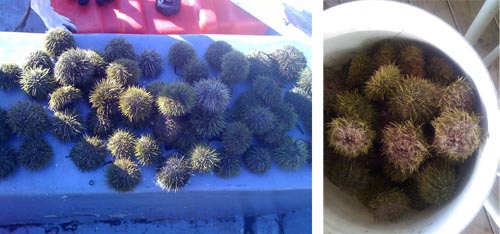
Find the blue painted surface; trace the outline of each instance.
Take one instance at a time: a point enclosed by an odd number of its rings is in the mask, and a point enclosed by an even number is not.
[[[55,157],[46,168],[35,172],[20,168],[15,174],[0,182],[0,224],[12,223],[43,222],[53,219],[67,218],[86,219],[131,218],[150,218],[155,219],[168,217],[183,218],[224,216],[247,213],[254,214],[289,210],[297,208],[306,208],[311,206],[311,164],[292,172],[283,170],[274,165],[269,172],[263,175],[252,174],[243,167],[238,178],[223,179],[211,174],[197,174],[190,179],[190,183],[182,190],[175,193],[163,191],[154,184],[154,167],[142,167],[143,181],[130,193],[118,193],[107,187],[104,175],[106,167],[102,167],[95,171],[83,173],[78,171],[73,163],[67,156],[74,143],[61,143],[48,133],[43,136],[50,142],[56,153]],[[118,35],[127,39],[134,45],[137,55],[145,49],[155,49],[161,54],[164,61],[165,69],[158,80],[173,81],[182,79],[174,73],[167,57],[168,48],[179,39],[188,41],[196,48],[198,57],[202,58],[207,46],[215,40],[225,40],[244,53],[258,50],[270,53],[286,44],[293,45],[304,52],[310,66],[311,60],[311,52],[309,43],[303,43],[281,37],[263,36],[186,35],[180,36],[151,35]],[[30,52],[43,48],[43,34],[9,33],[0,33],[0,63],[13,62],[22,64]],[[103,51],[105,44],[117,35],[113,34],[90,34],[88,35],[75,35],[78,47]],[[19,100],[28,98],[19,90],[9,92],[0,91],[0,107],[7,108]],[[233,87],[233,101],[249,84],[242,83]],[[310,142],[311,137],[302,134],[297,130],[293,130],[289,133]],[[21,139],[17,138],[9,143],[18,146]],[[108,154],[107,161],[112,160]]]

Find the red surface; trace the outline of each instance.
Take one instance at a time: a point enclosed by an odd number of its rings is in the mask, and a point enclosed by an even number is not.
[[[162,15],[155,10],[155,0],[115,0],[100,7],[93,0],[86,6],[79,6],[76,0],[51,0],[52,5],[57,12],[71,19],[78,29],[78,33],[119,33],[142,34],[238,34],[261,35],[267,33],[268,27],[264,24],[228,0],[182,0],[182,5],[179,14],[167,17]]]

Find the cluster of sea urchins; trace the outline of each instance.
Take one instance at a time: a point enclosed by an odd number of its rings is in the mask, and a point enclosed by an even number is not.
[[[80,171],[92,171],[104,166],[108,151],[114,162],[108,166],[106,176],[109,187],[121,192],[132,191],[142,180],[141,166],[152,166],[157,168],[155,179],[160,188],[175,191],[185,186],[193,173],[215,172],[219,177],[233,177],[239,174],[242,163],[252,172],[263,173],[269,169],[273,160],[285,170],[295,170],[307,163],[310,158],[310,145],[304,141],[288,135],[288,131],[296,127],[300,120],[310,134],[311,84],[311,75],[302,52],[292,46],[285,46],[270,54],[261,52],[245,55],[225,41],[213,42],[204,54],[199,54],[188,41],[177,41],[166,51],[145,50],[138,55],[130,42],[122,38],[115,38],[109,41],[102,52],[78,48],[72,34],[59,28],[47,32],[44,49],[31,53],[24,65],[6,64],[0,66],[0,89],[8,91],[18,86],[32,101],[20,101],[7,110],[0,109],[0,179],[13,173],[18,164],[32,170],[42,169],[53,157],[53,150],[42,134],[49,131],[60,141],[75,143],[68,156]],[[165,59],[174,67],[174,72],[180,76],[177,82],[154,81],[164,71]],[[26,138],[18,150],[5,144],[14,134]],[[232,85],[247,82],[247,91],[238,97],[233,97]],[[292,86],[299,80],[294,89],[283,94],[283,88]],[[83,101],[91,105],[90,112],[84,109]],[[233,98],[236,103],[232,109],[229,105]],[[214,70],[215,78],[209,73],[210,68]],[[165,154],[163,149],[172,153]]]
[[[366,52],[357,54],[344,66],[334,67],[325,61],[324,73],[325,81],[325,119],[327,123],[325,127],[325,175],[337,186],[358,198],[374,215],[376,219],[396,221],[409,209],[420,209],[445,203],[453,198],[459,178],[458,169],[478,148],[484,133],[482,128],[473,85],[442,55],[426,46],[415,42],[399,41],[383,41]]]

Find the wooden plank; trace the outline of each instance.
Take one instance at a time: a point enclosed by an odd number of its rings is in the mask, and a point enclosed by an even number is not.
[[[495,234],[490,226],[488,220],[484,207],[469,226],[460,233],[463,234]]]

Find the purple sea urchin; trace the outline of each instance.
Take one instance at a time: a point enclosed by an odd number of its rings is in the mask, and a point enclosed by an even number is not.
[[[378,101],[383,101],[390,93],[393,88],[397,85],[401,78],[400,70],[396,65],[392,64],[388,64],[380,67],[370,78],[365,84],[364,91],[365,95],[371,100]]]
[[[51,122],[52,126],[51,130],[56,138],[62,141],[69,141],[79,137],[83,135],[85,128],[82,117],[80,115],[77,110],[66,110],[62,111],[57,111],[54,113],[54,117]]]
[[[5,90],[9,90],[13,88],[18,86],[20,80],[23,72],[21,68],[16,64],[12,63],[8,63],[6,64],[2,64],[0,67],[0,89]]]
[[[306,67],[307,63],[306,59],[303,53],[294,46],[287,45],[277,50],[272,53],[272,56],[278,64],[278,70],[280,75],[284,80],[289,82],[292,81],[296,81],[299,77],[302,70]]]
[[[227,152],[231,154],[240,155],[246,152],[249,147],[250,147],[252,139],[252,135],[251,131],[244,123],[240,122],[232,122],[234,123],[229,123],[224,131],[222,136],[222,140],[224,147]]]
[[[108,117],[112,116],[118,112],[118,105],[119,99],[121,95],[124,90],[120,84],[114,80],[109,79],[105,79],[96,84],[94,89],[90,94],[89,101],[93,108],[95,108],[98,116],[103,117]]]
[[[167,159],[157,171],[155,176],[156,178],[156,182],[162,189],[170,191],[171,190],[177,191],[186,185],[190,178],[192,174],[192,170],[190,166],[190,162],[181,155],[175,154]]]
[[[195,171],[203,173],[212,171],[220,162],[220,154],[212,147],[206,144],[197,144],[191,149],[190,154],[190,162],[191,168]]]
[[[415,126],[410,120],[402,123],[392,123],[385,127],[383,131],[382,144],[383,144],[382,149],[383,153],[392,164],[403,173],[411,173],[417,170],[422,162],[430,155],[429,147],[425,140],[423,132],[420,126]]]
[[[45,51],[46,51],[52,56],[57,58],[64,52],[68,50],[76,47],[76,43],[74,38],[72,34],[66,30],[62,28],[54,28],[48,30],[45,37],[44,44]]]
[[[270,168],[272,164],[271,158],[271,154],[269,150],[265,148],[257,146],[252,146],[243,156],[243,162],[247,169],[254,173],[259,174],[263,174],[270,169]]]
[[[22,143],[19,149],[18,160],[21,165],[30,170],[39,170],[46,166],[53,157],[55,155],[51,146],[47,141],[42,138],[28,138]]]
[[[442,111],[453,109],[457,109],[465,111],[470,113],[473,111],[475,102],[475,95],[469,83],[462,76],[445,88],[443,93],[439,101],[439,106]]]
[[[70,85],[82,89],[86,89],[94,83],[94,67],[88,55],[86,50],[80,49],[71,49],[60,55],[59,59],[55,66],[55,72],[54,72],[56,80],[62,85]]]
[[[117,159],[131,159],[134,155],[136,140],[134,134],[126,130],[118,129],[108,138],[107,148],[110,152],[113,157]]]
[[[216,41],[210,44],[205,52],[204,57],[208,64],[209,65],[216,70],[220,71],[221,69],[221,60],[224,55],[229,52],[233,51],[233,47],[228,43],[224,41]]]
[[[57,84],[53,77],[49,74],[49,70],[40,68],[36,68],[27,70],[22,74],[20,82],[21,88],[27,95],[36,99],[42,100],[43,99],[48,99],[49,93],[53,92],[56,88]]]
[[[82,98],[82,94],[80,90],[80,89],[70,86],[64,86],[58,88],[48,96],[50,97],[49,101],[49,107],[51,110],[58,111],[72,107],[78,102],[83,99]]]
[[[122,158],[120,159],[116,159],[108,168],[106,174],[107,180],[107,184],[112,188],[119,192],[128,192],[132,190],[140,183],[142,176],[140,169],[136,164],[128,159]]]
[[[227,153],[228,152],[223,152],[220,156],[221,159],[219,164],[216,166],[214,170],[216,175],[223,178],[228,178],[237,176],[239,174],[241,165],[241,156]]]
[[[241,81],[246,80],[249,72],[249,64],[248,60],[244,54],[239,51],[234,50],[225,54],[224,55],[221,60],[221,69],[220,78],[223,82],[227,84],[236,83]]]
[[[133,60],[136,58],[136,54],[132,44],[125,39],[123,38],[114,38],[107,43],[104,50],[104,59],[108,62],[112,62],[118,59],[129,59]]]
[[[433,143],[432,145],[436,152],[445,156],[452,160],[462,162],[470,156],[480,145],[483,134],[483,130],[480,125],[480,119],[477,115],[454,109],[442,112],[440,116],[433,120],[431,123],[434,128],[435,132]]]
[[[106,145],[104,141],[96,137],[85,136],[79,141],[74,145],[70,152],[70,157],[80,171],[91,171],[96,169],[104,163],[106,151]]]
[[[307,163],[308,155],[307,144],[301,140],[291,137],[287,137],[287,138],[282,145],[278,147],[273,150],[273,159],[282,169],[289,170],[296,170]]]
[[[253,91],[269,106],[274,106],[278,105],[282,102],[281,91],[281,90],[276,81],[269,77],[259,76],[253,80],[252,85]]]
[[[388,221],[396,221],[401,218],[402,215],[409,210],[410,204],[410,200],[406,194],[401,190],[397,188],[391,188],[390,190],[381,192],[372,198],[368,205],[375,218],[378,219]]]
[[[194,59],[196,59],[196,52],[192,45],[189,43],[185,41],[179,41],[175,43],[169,48],[168,56],[169,60],[169,62],[172,64],[176,67],[183,69],[186,64],[190,61]]]
[[[399,65],[403,74],[406,74],[412,76],[421,77],[425,77],[425,63],[423,51],[419,46],[409,44],[409,45],[403,46],[398,57]]]
[[[425,202],[432,205],[438,205],[450,200],[454,193],[456,185],[458,180],[455,168],[448,162],[444,160],[435,160],[426,165],[416,176],[416,180],[417,192],[419,193],[419,197]]]
[[[122,93],[119,99],[119,108],[122,114],[126,119],[127,121],[136,126],[146,122],[150,117],[153,112],[154,108],[154,100],[152,95],[142,88],[136,87],[130,87]]]
[[[138,62],[139,66],[142,71],[143,76],[147,78],[151,78],[158,77],[159,75],[163,70],[163,63],[162,59],[160,55],[157,51],[153,50],[144,50],[141,54]]]
[[[183,70],[183,79],[188,83],[192,84],[200,80],[208,78],[209,74],[208,66],[206,62],[202,60],[195,59],[191,59],[185,66]]]
[[[128,59],[117,59],[109,64],[106,70],[106,74],[108,79],[114,80],[123,86],[129,86],[137,84],[139,80],[141,74],[141,70],[139,67],[138,63],[132,60]]]
[[[161,158],[160,149],[159,145],[154,138],[150,135],[141,135],[137,140],[135,143],[135,155],[137,158],[139,163],[143,165],[150,165],[159,163]]]
[[[46,130],[49,124],[49,119],[42,105],[29,101],[19,101],[10,108],[7,113],[7,122],[11,130],[18,135],[27,137],[36,135],[41,133]]]
[[[350,158],[354,158],[368,153],[368,151],[372,146],[375,134],[368,125],[364,122],[356,120],[343,118],[334,118],[328,125],[328,145],[334,148],[336,152],[341,154]]]
[[[227,86],[218,80],[210,79],[205,79],[195,83],[194,88],[196,99],[197,106],[203,111],[210,113],[220,113],[225,111],[230,100],[230,92]]]
[[[411,76],[404,79],[397,85],[394,88],[391,95],[388,100],[387,104],[389,112],[395,117],[400,120],[411,120],[417,123],[424,122],[430,120],[436,113],[439,100],[439,88],[435,85],[427,80],[420,78]]]
[[[13,174],[18,165],[17,159],[18,155],[17,152],[13,149],[7,146],[0,145],[0,179],[3,179]]]
[[[159,93],[156,102],[159,111],[162,115],[167,116],[182,116],[188,114],[195,105],[195,92],[193,88],[189,84],[182,82],[175,82],[168,85],[163,91]]]
[[[23,70],[33,69],[36,68],[40,67],[40,68],[49,70],[49,72],[52,76],[54,73],[54,67],[55,65],[50,56],[47,52],[40,50],[33,52],[28,56],[24,65],[23,66]]]

